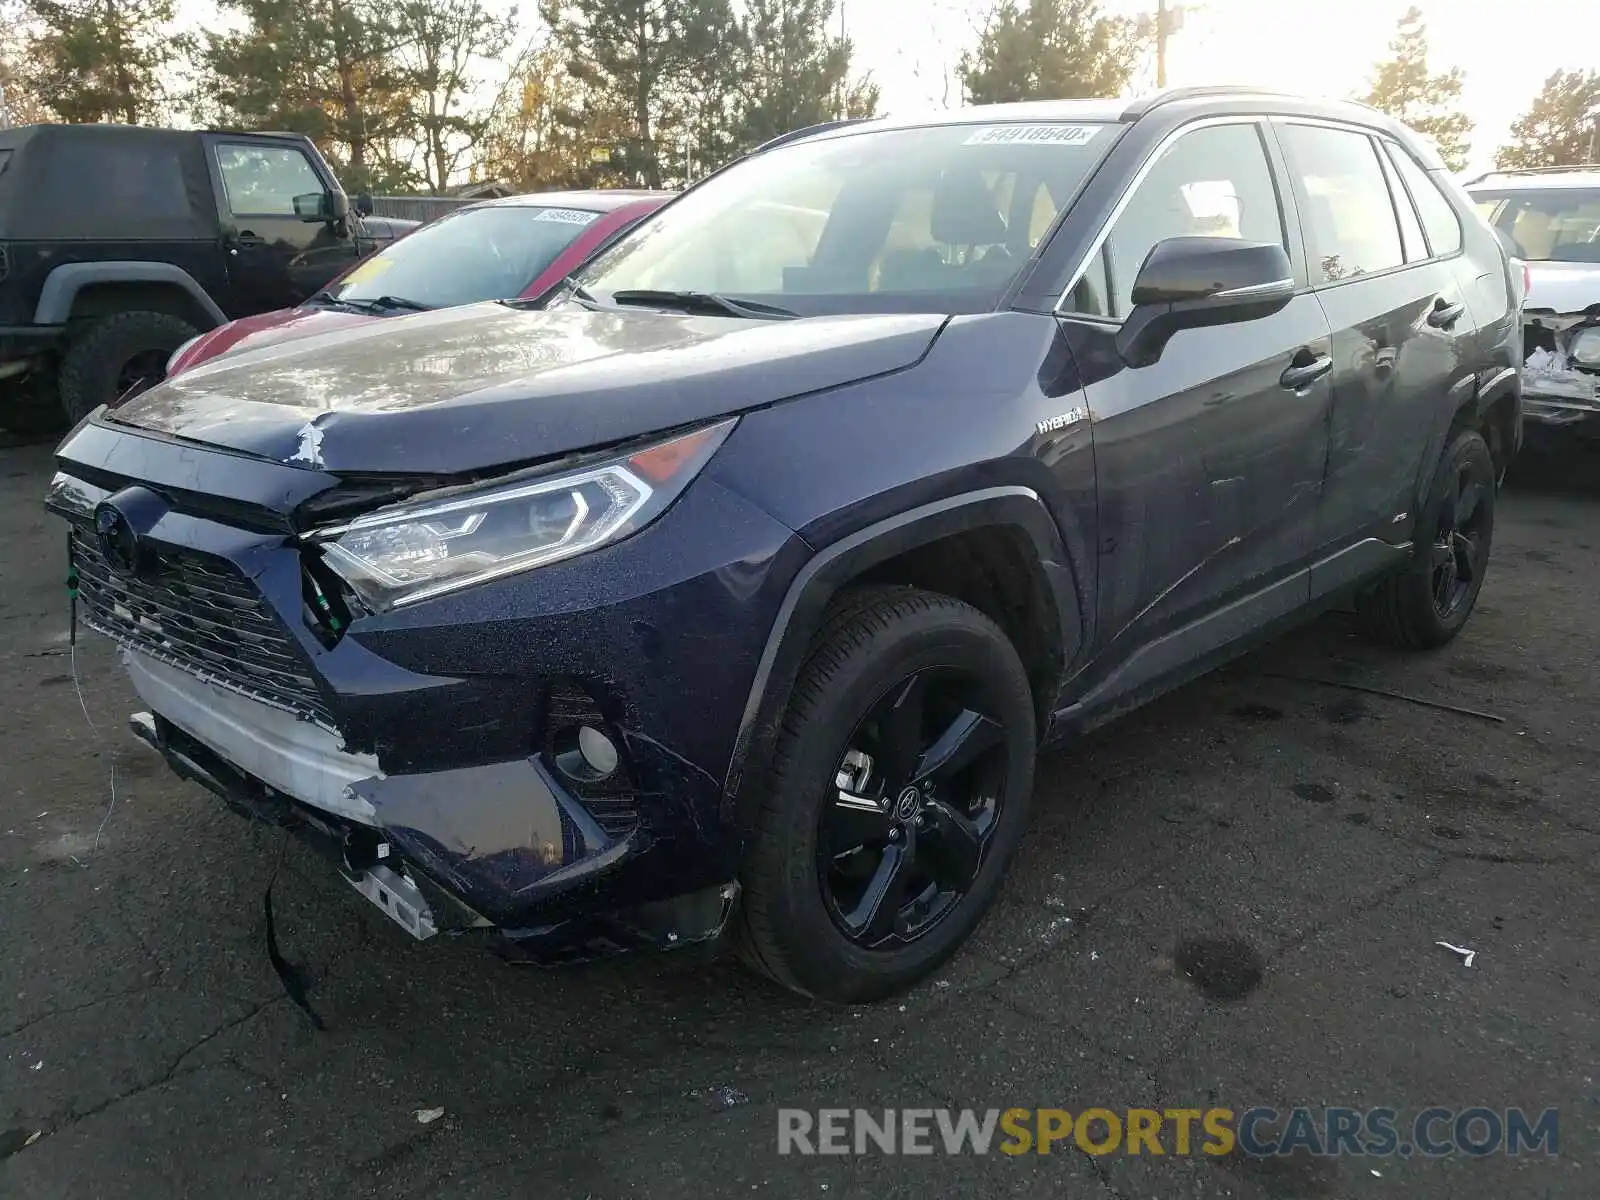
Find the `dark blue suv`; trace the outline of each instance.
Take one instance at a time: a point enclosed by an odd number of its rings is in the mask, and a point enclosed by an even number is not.
[[[1142,100],[1007,106],[822,127],[784,138],[689,189],[547,299],[423,314],[218,359],[84,421],[62,446],[49,504],[68,519],[83,620],[120,641],[144,711],[131,724],[176,769],[244,812],[292,827],[328,850],[351,883],[417,936],[483,927],[539,960],[734,937],[752,964],[797,991],[844,1002],[890,995],[937,967],[978,923],[1024,830],[1038,746],[1089,728],[1347,596],[1373,634],[1403,647],[1438,647],[1462,628],[1485,576],[1498,477],[1520,443],[1518,286],[1498,241],[1422,142],[1367,107],[1211,88]]]

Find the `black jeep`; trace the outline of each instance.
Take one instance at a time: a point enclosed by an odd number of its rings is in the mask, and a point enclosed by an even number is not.
[[[150,129],[134,127],[37,125],[0,130],[0,428],[77,421],[105,401],[161,380],[169,356],[183,342],[232,318],[293,305],[309,296],[357,259],[387,243],[416,223],[363,216],[350,202],[314,145],[303,136]]]

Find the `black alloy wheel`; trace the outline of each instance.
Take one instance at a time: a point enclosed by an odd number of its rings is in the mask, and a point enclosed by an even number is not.
[[[821,809],[817,846],[818,875],[829,913],[852,943],[871,949],[914,941],[942,921],[971,892],[997,827],[1005,782],[1006,742],[1003,722],[983,711],[981,681],[957,669],[929,669],[916,672],[889,689],[858,725],[833,780],[833,794]]]
[[[1424,650],[1442,647],[1457,635],[1470,616],[1486,576],[1492,543],[1498,468],[1483,436],[1475,429],[1459,430],[1442,453],[1415,525],[1413,549],[1400,566],[1355,595],[1357,622],[1374,641],[1402,649]]]
[[[1443,621],[1452,618],[1474,593],[1487,557],[1489,506],[1484,502],[1489,490],[1478,478],[1474,463],[1469,460],[1454,464],[1453,477],[1448,483],[1449,490],[1444,499],[1430,551],[1432,593],[1436,613]]]
[[[861,1003],[900,993],[939,968],[975,929],[1001,889],[1004,871],[1026,828],[1036,749],[1036,708],[1029,677],[1009,636],[985,612],[952,597],[898,584],[850,588],[829,606],[792,687],[774,744],[740,803],[752,805],[742,817],[749,848],[739,874],[743,889],[736,931],[741,952],[749,965],[802,995],[837,1003]]]

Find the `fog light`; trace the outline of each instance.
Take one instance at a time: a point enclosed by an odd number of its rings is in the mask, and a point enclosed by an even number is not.
[[[589,725],[579,726],[577,737],[578,750],[586,766],[599,778],[609,776],[618,767],[619,757],[617,748],[604,734]]]

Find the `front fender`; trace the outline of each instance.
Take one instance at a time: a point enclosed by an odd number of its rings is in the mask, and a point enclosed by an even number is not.
[[[1026,536],[1048,591],[1053,626],[1048,635],[1053,657],[1064,664],[1073,660],[1087,636],[1084,613],[1069,557],[1056,524],[1039,495],[1026,487],[1002,485],[929,503],[868,526],[821,549],[796,575],[784,598],[765,645],[744,709],[725,785],[722,817],[743,831],[755,788],[747,764],[769,761],[778,729],[807,650],[821,625],[826,608],[840,590],[874,566],[948,536],[986,528],[1009,527]]]

